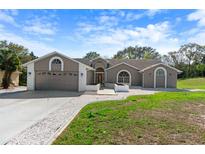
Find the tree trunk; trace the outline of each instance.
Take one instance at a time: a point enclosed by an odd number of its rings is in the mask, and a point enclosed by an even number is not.
[[[188,68],[188,77],[190,77],[191,76],[190,71],[190,69],[191,65],[189,61]]]
[[[5,71],[2,82],[2,85],[4,89],[8,89],[10,85],[11,81],[11,76],[12,72],[10,71]]]

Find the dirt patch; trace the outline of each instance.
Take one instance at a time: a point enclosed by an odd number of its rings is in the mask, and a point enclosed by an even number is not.
[[[144,110],[138,109],[130,114],[130,118],[136,120],[137,126],[138,127],[139,127],[144,130],[142,131],[141,132],[141,138],[137,140],[137,144],[204,144],[204,135],[203,137],[205,130],[205,105],[202,103],[186,103],[180,106],[181,108],[177,110],[167,109]],[[193,111],[196,114],[192,114]],[[201,126],[199,127],[196,126]]]
[[[122,104],[121,107],[128,106],[134,105],[133,104],[133,102],[126,102]]]
[[[205,116],[204,118],[205,115],[196,115],[192,114],[190,115],[189,116],[188,120],[191,124],[195,124],[203,128],[205,128]]]
[[[142,98],[138,98],[134,101],[138,103],[141,102],[145,101],[146,100]]]
[[[192,102],[184,103],[181,110],[185,112],[188,112],[198,114],[205,115],[205,102],[204,101],[198,102],[200,101],[196,102]]]

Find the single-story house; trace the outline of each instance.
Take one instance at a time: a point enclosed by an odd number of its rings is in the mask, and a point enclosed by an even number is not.
[[[81,91],[85,91],[87,85],[94,85],[100,83],[104,86],[111,87],[116,83],[122,83],[126,84],[130,86],[140,86],[146,88],[176,88],[177,76],[181,71],[175,68],[165,64],[158,60],[148,60],[126,59],[121,60],[113,59],[105,59],[101,57],[92,60],[76,58],[71,58],[67,56],[57,52],[53,52],[51,53],[29,62],[23,65],[23,66],[27,67],[27,84],[28,90],[60,90]]]

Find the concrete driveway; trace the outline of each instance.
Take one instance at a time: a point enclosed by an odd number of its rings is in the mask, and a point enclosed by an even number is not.
[[[36,123],[38,121],[44,118],[50,113],[58,109],[59,108],[71,99],[80,95],[79,93],[66,92],[44,91],[38,91],[32,92],[26,91],[23,91],[19,92],[4,94],[0,94],[0,144],[4,144],[13,137],[22,131]]]
[[[4,94],[0,94],[0,144],[22,144],[26,145],[31,144],[50,144],[58,135],[72,120],[79,112],[84,106],[90,103],[98,101],[107,100],[116,100],[125,98],[130,95],[144,95],[153,94],[159,92],[147,89],[132,88],[129,93],[125,93],[107,94],[107,90],[102,94],[78,93],[74,92],[58,91],[24,91],[12,93]]]

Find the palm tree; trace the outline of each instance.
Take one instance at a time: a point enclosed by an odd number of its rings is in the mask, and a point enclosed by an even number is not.
[[[18,56],[16,52],[16,51],[6,48],[0,48],[0,70],[5,71],[2,81],[2,85],[4,89],[6,89],[10,86],[11,80],[11,76],[13,72],[20,69],[20,61]]]

